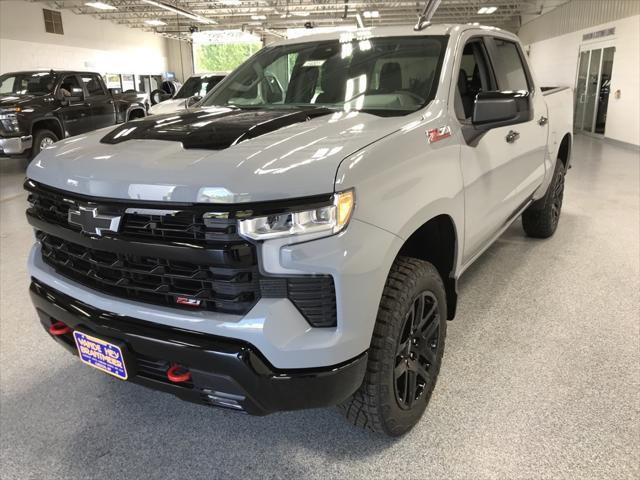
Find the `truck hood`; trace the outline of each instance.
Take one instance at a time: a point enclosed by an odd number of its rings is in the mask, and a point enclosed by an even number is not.
[[[181,115],[152,117],[131,122],[112,130],[107,129],[64,140],[43,151],[28,167],[27,176],[36,181],[56,188],[89,196],[154,201],[225,204],[289,199],[333,192],[337,168],[344,158],[415,121],[415,114],[404,117],[382,117],[360,112],[331,112],[324,109],[301,111],[244,110],[224,108],[210,108],[185,112]]]
[[[53,99],[52,95],[41,95],[39,96],[27,94],[2,94],[0,97],[0,108],[15,107],[17,106],[24,107],[28,106],[34,103],[41,103],[46,96],[48,100],[52,101]]]

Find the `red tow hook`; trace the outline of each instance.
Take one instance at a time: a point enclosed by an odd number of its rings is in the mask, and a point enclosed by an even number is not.
[[[62,322],[58,321],[57,321],[50,325],[49,329],[49,333],[54,336],[61,336],[72,332],[72,329]]]
[[[177,364],[173,364],[167,371],[167,376],[168,380],[174,383],[183,383],[188,382],[191,378],[191,372],[187,368]]]

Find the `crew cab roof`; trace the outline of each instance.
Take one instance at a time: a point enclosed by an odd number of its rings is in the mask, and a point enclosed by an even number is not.
[[[64,74],[62,75],[71,74],[86,74],[101,75],[97,72],[89,71],[67,70],[25,70],[21,71],[6,72],[2,75],[30,74],[40,73],[47,74],[51,73],[56,74]]]
[[[340,39],[343,34],[352,32],[355,35],[366,35],[367,38],[386,37],[404,37],[413,36],[461,34],[469,30],[474,30],[496,32],[517,38],[515,35],[496,27],[473,24],[432,24],[418,31],[414,30],[414,26],[410,25],[375,27],[353,30],[347,29],[340,31],[325,33],[312,34],[280,41],[273,45],[285,45],[335,40]]]

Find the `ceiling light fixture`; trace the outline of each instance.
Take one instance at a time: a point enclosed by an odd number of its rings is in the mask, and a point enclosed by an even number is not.
[[[84,5],[89,6],[97,9],[104,10],[114,10],[118,9],[114,6],[101,2],[88,2]]]
[[[489,6],[491,7],[481,7],[478,11],[477,13],[480,14],[492,14],[496,11],[498,7],[494,6]]]
[[[379,11],[364,11],[363,14],[364,18],[369,19],[375,19],[380,18],[380,14]]]
[[[226,6],[237,6],[241,5],[241,1],[239,0],[218,0],[218,2],[216,2]]]
[[[160,26],[167,25],[167,23],[163,21],[154,19],[150,19],[152,20],[145,20],[144,23],[151,26]]]
[[[265,20],[268,18],[264,15],[252,15],[251,18],[253,20],[259,21],[261,20]]]
[[[217,22],[181,9],[171,5],[153,0],[142,0],[143,2],[163,9],[186,17],[204,24],[213,24],[217,23]]]

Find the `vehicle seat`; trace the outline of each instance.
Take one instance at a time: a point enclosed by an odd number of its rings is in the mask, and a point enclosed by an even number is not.
[[[93,92],[99,91],[101,88],[96,80],[91,80],[87,83],[86,88],[90,95]]]
[[[44,85],[41,85],[40,80],[35,80],[37,81],[30,81],[27,83],[26,90],[27,93],[35,93],[42,92],[43,90]]]
[[[345,69],[343,62],[339,57],[333,57],[326,61],[322,68],[321,83],[322,93],[317,98],[315,103],[322,103],[326,104],[339,103],[345,101],[345,95],[346,85],[343,74]]]
[[[471,118],[473,111],[474,97],[473,93],[469,91],[467,80],[467,74],[464,69],[460,69],[458,80],[458,92],[460,97],[459,101],[461,102],[462,111],[464,112],[464,118]],[[462,114],[462,112],[457,112],[458,115]]]
[[[402,90],[403,86],[402,70],[400,64],[396,62],[390,62],[383,65],[380,73],[379,86],[379,91],[392,92]]]
[[[308,67],[300,66],[295,68],[294,68],[286,95],[286,103],[310,103],[315,93],[319,75],[319,67]]]

